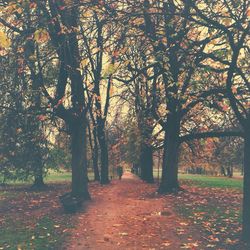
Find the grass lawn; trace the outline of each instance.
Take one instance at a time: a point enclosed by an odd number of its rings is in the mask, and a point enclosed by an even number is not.
[[[45,182],[51,183],[56,182],[67,182],[71,181],[71,172],[65,171],[55,172],[57,171],[50,171],[46,177],[45,178]]]
[[[26,249],[34,249],[38,250],[49,249],[60,249],[64,242],[68,234],[68,230],[75,224],[73,216],[64,213],[59,202],[59,196],[69,190],[69,184],[52,184],[48,189],[41,191],[32,191],[29,189],[29,185],[19,184],[8,186],[0,189],[0,250],[7,249]]]
[[[55,171],[51,170],[46,176],[44,179],[45,183],[55,183],[66,182],[70,182],[71,180],[71,172],[67,171]],[[12,185],[18,185],[25,184],[30,185],[32,184],[32,180],[22,181],[16,180],[18,181],[7,181],[7,184]],[[94,174],[93,172],[89,172],[88,175],[88,177],[90,181],[94,180]],[[1,177],[0,179],[1,181]]]
[[[69,182],[71,179],[71,173],[66,171],[55,171],[51,170],[46,176],[44,180],[46,184],[47,183],[62,182]],[[24,184],[31,185],[32,183],[32,179],[29,179],[25,181],[18,180],[16,181],[12,180],[8,180],[6,183],[9,185],[19,185]],[[2,179],[1,177],[0,180]]]
[[[50,184],[47,190],[39,192],[29,190],[30,182],[23,183],[19,182],[13,183],[6,187],[0,187],[0,250],[7,249],[42,249],[61,249],[68,235],[68,231],[75,223],[75,217],[64,213],[58,200],[58,196],[70,190],[71,172],[59,172],[51,171],[44,181]],[[181,192],[174,196],[173,206],[178,214],[188,219],[199,228],[201,233],[207,241],[208,249],[215,249],[232,244],[232,248],[225,249],[236,249],[234,245],[238,242],[241,229],[241,223],[242,179],[238,178],[213,177],[197,175],[179,174],[180,181],[186,192]],[[90,172],[89,179],[93,180],[93,174]]]
[[[48,216],[44,216],[36,220],[33,219],[29,219],[29,222],[33,221],[34,225],[29,225],[20,218],[6,218],[3,224],[0,229],[0,236],[1,234],[0,243],[0,249],[37,249],[59,249],[64,241],[65,234],[60,232],[60,227],[67,228],[71,226],[66,221],[62,222],[57,221],[57,222]],[[62,223],[68,224],[67,227]]]
[[[186,174],[181,174],[181,172],[178,176],[181,183],[186,184],[194,185],[202,187],[227,188],[231,188],[242,189],[243,187],[243,182],[242,178],[238,176],[235,178],[236,177],[231,178],[225,177],[220,177],[202,175]],[[157,181],[158,177],[158,172],[155,168],[154,171],[154,177]],[[161,171],[160,174],[161,176]]]
[[[189,174],[184,174],[180,173],[179,176],[180,183],[184,190],[183,192],[173,195],[173,206],[176,212],[181,216],[190,220],[190,223],[198,227],[203,239],[207,244],[207,249],[220,249],[235,250],[237,249],[246,250],[250,249],[250,246],[246,246],[240,241],[242,214],[242,197],[243,179],[238,175],[232,178]],[[158,171],[154,170],[154,177],[158,180]]]
[[[29,190],[33,180],[25,181],[9,181],[7,186],[0,186],[0,250],[11,249],[11,250],[22,249],[33,249],[37,250],[52,249],[61,249],[61,248],[67,237],[69,228],[72,228],[75,223],[74,216],[70,215],[64,213],[59,202],[59,196],[70,191],[71,173],[66,171],[50,171],[45,178],[45,183],[49,184],[47,189],[40,191]],[[93,173],[89,173],[89,179],[91,180],[95,179]]]
[[[240,178],[217,177],[201,175],[181,174],[179,174],[179,177],[181,181],[181,183],[200,186],[201,187],[227,188],[231,188],[242,189],[243,187],[243,180]]]
[[[241,178],[212,177],[199,175],[179,174],[180,182],[185,191],[178,193],[174,202],[175,211],[182,216],[190,220],[190,223],[192,223],[198,227],[200,232],[207,244],[207,249],[250,249],[250,246],[245,246],[240,240],[241,226],[242,214],[241,210],[242,196],[242,190],[243,182]]]
[[[61,182],[70,182],[71,180],[71,172],[62,171],[58,172],[52,171],[46,176],[45,181],[46,182],[50,183]],[[89,181],[93,181],[94,179],[94,174],[93,172],[89,172],[88,175]]]

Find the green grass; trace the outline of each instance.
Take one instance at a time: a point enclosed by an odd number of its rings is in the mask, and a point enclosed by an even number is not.
[[[8,206],[13,206],[13,201],[18,200],[20,193],[14,189],[17,186],[24,186],[33,184],[31,179],[27,181],[11,181],[7,182],[6,190],[0,190],[0,207],[6,207],[6,213],[4,210],[0,215],[0,250],[4,249],[9,249],[13,250],[20,249],[24,250],[33,249],[37,250],[52,249],[60,249],[67,235],[68,235],[67,230],[73,226],[72,225],[71,216],[66,214],[56,215],[52,215],[50,211],[45,217],[38,218],[33,214],[33,210],[29,211],[26,207],[21,208],[24,216],[20,216],[20,211],[14,214],[8,210]],[[66,171],[50,171],[45,179],[45,183],[54,183],[71,182],[71,173]],[[31,194],[36,197],[44,194],[42,193],[34,193]],[[93,174],[90,172],[89,178],[93,179]],[[67,231],[63,232],[65,228]]]
[[[195,215],[198,218],[195,219],[196,223],[198,222],[209,221],[212,219],[216,218],[218,224],[221,224],[220,220],[233,218],[237,217],[236,221],[241,222],[241,211],[236,211],[233,209],[229,209],[219,206],[216,207],[214,204],[209,204],[203,205],[205,204],[197,204],[196,202],[194,206],[187,206],[184,204],[179,204],[179,205],[175,207],[175,209],[178,213],[187,218],[194,220]],[[203,215],[196,215],[197,213],[198,214],[200,213]],[[226,214],[225,210],[226,211],[228,212]]]
[[[62,182],[67,182],[71,180],[71,173],[66,171],[49,171],[49,172],[44,179],[45,183]],[[22,181],[23,180],[10,180],[6,181],[7,184],[12,185],[28,184],[29,185],[33,183],[32,179],[30,177],[30,179]]]
[[[15,219],[9,218],[6,219],[3,226],[0,229],[0,249],[9,249],[13,250],[20,249],[34,249],[38,250],[49,249],[60,249],[60,247],[64,241],[65,233],[60,232],[60,227],[67,225],[67,227],[73,227],[65,220],[60,222],[56,222],[52,219],[46,216],[45,216],[40,219],[36,221],[33,227],[25,225],[25,222],[19,221]]]
[[[242,189],[243,187],[243,182],[242,178],[237,178],[219,177],[202,175],[186,174],[181,174],[181,172],[178,176],[181,181],[181,183],[186,184],[188,184],[203,187],[225,188],[231,188]],[[157,181],[158,177],[158,172],[155,168],[154,171],[154,177]],[[161,177],[161,170],[160,172],[160,179]]]
[[[229,188],[242,189],[243,187],[243,183],[242,179],[234,178],[220,177],[216,177],[200,175],[183,174],[179,174],[179,177],[183,184],[191,184],[202,187],[221,188]]]
[[[179,176],[181,183],[191,187],[191,189],[185,187],[187,191],[179,194],[178,199],[175,200],[174,208],[177,213],[183,217],[189,219],[192,223],[197,225],[200,231],[208,241],[208,245],[213,245],[214,249],[243,249],[231,246],[230,243],[239,241],[241,228],[240,225],[242,220],[241,199],[242,179],[235,178],[218,177],[204,176],[200,175],[180,174]]]
[[[5,202],[5,199],[15,199],[18,195],[18,193],[9,191],[1,191],[0,189],[0,207],[4,206]],[[0,215],[0,229],[1,227],[1,213]],[[1,231],[0,234],[1,236]],[[0,249],[1,250],[1,247]]]
[[[240,238],[240,234],[241,230],[240,226],[242,221],[242,213],[240,204],[240,200],[235,200],[232,196],[232,200],[228,199],[224,201],[219,197],[219,193],[214,194],[212,190],[209,193],[208,189],[207,192],[204,196],[200,197],[190,197],[190,194],[185,195],[177,200],[174,206],[174,209],[178,214],[187,219],[193,224],[198,226],[200,232],[204,237],[207,241],[208,245],[213,246],[213,249],[250,249],[248,248],[243,248],[231,246],[229,245],[233,242],[237,242]],[[227,188],[228,196],[232,192]],[[204,203],[204,198],[208,199],[208,203]],[[220,195],[227,196],[226,192]]]
[[[54,200],[54,196],[51,197],[45,190],[45,193],[39,192],[22,192],[20,198],[20,191],[14,189],[16,185],[26,185],[28,182],[20,184],[15,183],[5,190],[0,190],[0,206],[2,209],[0,215],[0,250],[5,249],[20,249],[24,250],[29,249],[41,250],[46,249],[60,249],[67,235],[68,235],[67,230],[72,227],[71,215],[53,213],[53,208],[44,215],[40,215],[39,209],[43,209],[43,207],[38,207],[32,205],[33,200],[39,200],[41,196],[49,196],[47,197]],[[69,174],[65,173],[52,173],[48,182],[65,181],[69,180]],[[24,198],[24,206],[20,205]],[[16,213],[12,211],[16,207]],[[31,205],[31,207],[27,207],[27,205]]]
[[[71,180],[71,172],[65,171],[49,171],[49,172],[44,179],[45,183],[70,182]],[[29,179],[25,181],[17,180],[16,181],[10,180],[6,182],[7,184],[14,185],[26,184],[30,185],[33,183],[32,179]],[[94,180],[94,174],[93,172],[89,172],[88,175],[88,177],[90,181]]]
[[[46,177],[45,178],[45,182],[64,182],[71,181],[71,172],[63,171],[57,172],[59,171],[50,171]]]
[[[66,182],[64,181],[68,182],[71,181],[71,176],[72,176],[71,172],[62,171],[58,172],[54,171],[52,171],[46,176],[45,181],[46,182],[50,183],[51,182]],[[90,181],[94,180],[94,174],[93,172],[89,172],[88,175],[88,177]]]

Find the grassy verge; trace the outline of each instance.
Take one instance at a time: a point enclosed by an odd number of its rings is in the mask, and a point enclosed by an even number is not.
[[[207,243],[207,249],[250,249],[241,242],[240,241],[241,225],[242,215],[241,211],[242,193],[241,189],[242,187],[242,179],[233,179],[221,177],[213,177],[193,175],[180,175],[181,183],[185,190],[178,195],[174,205],[175,211],[182,216],[190,220],[190,222],[197,226],[203,238]]]
[[[56,182],[67,182],[71,181],[71,172],[65,171],[50,171],[45,178],[45,182],[51,183]]]
[[[30,225],[30,220],[28,226],[21,218],[13,220],[12,218],[6,218],[3,224],[0,229],[0,236],[1,234],[0,243],[0,249],[34,249],[38,250],[47,249],[59,249],[62,245],[67,234],[67,230],[66,229],[72,227],[67,220],[59,221],[55,221],[54,219],[47,216],[45,216],[37,220],[32,221],[33,225]]]
[[[70,182],[71,180],[71,172],[62,170],[63,171],[55,171],[51,170],[46,176],[44,179],[45,183],[55,183],[66,182]],[[32,179],[28,179],[30,180],[23,181],[17,180],[18,181],[13,181],[11,180],[7,181],[7,184],[10,185],[20,185],[24,184],[31,185],[32,183]],[[94,180],[94,174],[93,172],[89,172],[88,175],[88,177],[90,181]],[[0,179],[1,181],[1,177]]]
[[[70,182],[71,180],[71,172],[62,171],[58,172],[52,171],[49,173],[48,174],[45,179],[45,182],[51,183],[60,182]],[[93,181],[94,179],[94,174],[93,172],[89,172],[88,175],[89,181]]]
[[[27,185],[16,185],[9,187],[5,187],[0,193],[0,250],[7,249],[20,249],[24,250],[29,249],[41,250],[46,249],[60,249],[68,235],[68,231],[74,224],[74,216],[70,215],[64,213],[59,203],[58,196],[68,191],[70,185],[60,184],[53,184],[50,188],[44,191],[40,192],[31,191],[27,189]]]
[[[243,181],[238,174],[237,178],[233,177],[234,178],[209,176],[204,175],[184,174],[179,174],[178,176],[180,180],[181,180],[183,184],[194,185],[202,187],[221,188],[231,188],[242,189],[243,187]],[[153,173],[155,179],[158,180],[158,177],[160,178],[161,178],[161,171],[159,175],[159,176],[158,176],[158,172],[155,168]]]
[[[60,205],[58,197],[64,193],[69,192],[70,189],[71,173],[66,171],[50,171],[45,179],[45,183],[49,184],[47,189],[39,192],[30,190],[29,188],[33,180],[25,181],[8,182],[6,186],[0,186],[0,250],[11,249],[20,249],[24,250],[29,249],[41,250],[48,249],[61,249],[68,235],[68,231],[75,225],[74,216],[65,214]],[[95,179],[93,173],[89,173],[89,179],[91,180]]]
[[[229,188],[242,189],[243,187],[243,183],[242,179],[238,178],[217,177],[216,177],[200,175],[182,174],[179,175],[180,180],[182,180],[182,183],[190,185],[194,185],[202,187],[221,188]]]

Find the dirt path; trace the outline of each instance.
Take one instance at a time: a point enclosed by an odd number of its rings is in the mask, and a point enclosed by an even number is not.
[[[177,216],[171,208],[171,195],[166,203],[166,198],[155,194],[156,187],[153,185],[145,184],[130,173],[125,173],[121,181],[115,180],[109,185],[103,187],[97,186],[92,191],[92,200],[85,209],[85,212],[78,213],[77,216],[79,223],[72,233],[73,236],[67,245],[67,250],[97,249],[95,250],[118,249],[179,249],[183,248],[196,249],[202,249],[199,241],[199,232],[195,232],[193,228],[185,221]]]

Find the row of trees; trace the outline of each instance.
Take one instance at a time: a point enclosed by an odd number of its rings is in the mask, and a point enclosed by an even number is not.
[[[1,154],[9,161],[16,151],[25,156],[24,148],[28,150],[28,155],[34,163],[30,164],[32,172],[42,168],[45,156],[42,135],[46,133],[42,125],[44,121],[62,119],[71,140],[72,167],[72,196],[89,199],[87,179],[87,150],[88,138],[91,149],[95,178],[103,184],[109,183],[109,147],[113,150],[117,144],[123,152],[125,143],[129,146],[135,144],[139,157],[133,156],[136,164],[141,165],[141,178],[149,183],[153,182],[153,151],[158,148],[163,148],[162,176],[159,188],[160,194],[179,190],[178,175],[179,153],[181,145],[188,144],[193,140],[215,137],[240,136],[244,139],[244,188],[243,211],[243,235],[246,240],[250,232],[250,107],[249,58],[250,8],[248,0],[238,1],[229,0],[217,1],[190,0],[186,1],[159,0],[117,1],[108,0],[90,1],[63,0],[17,1],[3,1],[0,16],[0,31],[1,63],[7,67],[2,67],[4,94],[2,104],[5,113],[1,117],[6,123],[1,129],[8,137],[2,141],[11,147]],[[129,121],[121,124],[135,124],[133,130],[122,130],[116,120],[118,115],[124,112],[129,114]],[[109,145],[107,138],[107,123],[113,123],[117,131],[111,133],[112,137]],[[30,138],[27,147],[22,142],[12,141],[14,137],[19,140]],[[101,173],[99,175],[98,156],[100,151]],[[28,131],[24,128],[20,128],[19,123],[29,125]],[[15,110],[15,116],[11,116],[9,110]],[[127,135],[133,136],[131,140],[126,139]],[[5,167],[9,171],[11,163]],[[15,144],[14,151],[10,148]],[[23,135],[18,136],[21,130]]]

